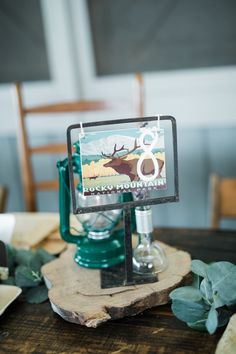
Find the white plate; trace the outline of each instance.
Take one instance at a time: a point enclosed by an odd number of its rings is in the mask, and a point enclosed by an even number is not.
[[[21,294],[22,290],[22,289],[16,286],[9,285],[5,285],[1,284],[0,287],[0,315],[4,314],[3,313],[10,304]]]

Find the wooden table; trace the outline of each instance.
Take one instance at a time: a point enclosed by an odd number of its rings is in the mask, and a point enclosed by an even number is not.
[[[188,353],[214,353],[218,341],[225,329],[218,329],[215,335],[210,336],[209,334],[192,330],[172,315],[170,305],[161,306],[146,311],[142,314],[134,317],[107,323],[96,329],[81,326],[66,322],[52,312],[49,302],[37,305],[30,305],[19,299],[7,309],[7,311],[0,318],[0,353],[71,353],[89,353],[93,354],[108,353],[112,354],[133,353],[147,354],[162,353],[173,353],[177,354]],[[181,229],[161,229],[155,232],[155,237],[171,245],[176,246],[191,253],[193,259],[197,258],[207,262],[225,260],[236,263],[236,232]]]

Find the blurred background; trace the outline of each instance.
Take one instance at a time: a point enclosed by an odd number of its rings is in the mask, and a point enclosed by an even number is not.
[[[6,211],[25,211],[25,206],[22,189],[17,135],[19,122],[14,87],[14,81],[22,82],[24,102],[29,106],[81,99],[133,99],[135,72],[143,74],[145,116],[160,114],[172,115],[177,119],[178,131],[180,203],[155,206],[154,220],[155,226],[209,227],[209,178],[212,173],[228,176],[236,176],[236,24],[235,20],[236,4],[235,0],[86,0],[0,0],[0,184],[7,186],[9,193]],[[63,118],[55,123],[50,116],[37,114],[29,123],[30,138],[33,144],[65,140],[65,127],[71,123]],[[36,180],[44,176],[57,177],[56,158],[40,155],[33,161]],[[38,192],[38,211],[58,211],[57,191]],[[124,106],[104,116],[101,112],[80,115],[79,121],[136,116]],[[77,115],[71,114],[70,121],[78,121]]]

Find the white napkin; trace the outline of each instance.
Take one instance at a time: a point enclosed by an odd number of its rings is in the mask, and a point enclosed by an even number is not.
[[[0,214],[0,240],[7,244],[11,242],[11,239],[12,237],[15,224],[15,216],[11,214]]]

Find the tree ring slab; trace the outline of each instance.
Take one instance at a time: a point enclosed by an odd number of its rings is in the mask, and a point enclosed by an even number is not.
[[[42,271],[45,281],[49,289],[49,299],[51,303],[53,311],[58,314],[67,321],[91,327],[96,327],[109,320],[119,319],[128,316],[132,316],[142,312],[146,309],[156,306],[165,304],[169,302],[169,293],[175,288],[189,281],[189,276],[191,264],[191,257],[189,253],[172,247],[166,244],[159,242],[166,252],[169,264],[167,269],[158,275],[158,282],[146,284],[129,286],[116,287],[105,289],[101,289],[100,284],[100,270],[96,269],[90,269],[79,267],[75,262],[73,258],[75,251],[75,245],[69,245],[66,251],[61,254],[59,258],[43,266]]]

